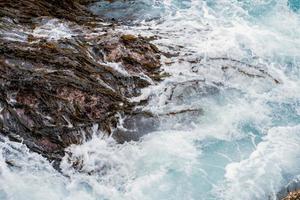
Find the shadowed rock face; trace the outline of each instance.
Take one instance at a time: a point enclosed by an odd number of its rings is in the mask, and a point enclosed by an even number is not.
[[[32,21],[35,17],[46,16],[51,16],[57,18],[64,19],[82,24],[85,23],[92,18],[94,18],[87,10],[84,5],[88,3],[93,2],[92,0],[61,0],[63,1],[55,0],[27,0],[23,1],[13,0],[8,1],[1,1],[0,4],[1,8],[0,15],[2,17],[9,17],[13,19],[17,20],[22,23],[32,23]]]
[[[135,106],[127,100],[140,94],[140,89],[149,85],[152,81],[150,77],[158,76],[160,65],[160,53],[154,45],[150,43],[145,38],[122,34],[113,30],[114,25],[105,23],[100,19],[89,13],[83,5],[91,1],[62,0],[58,1],[49,0],[0,1],[0,121],[1,133],[16,141],[22,141],[32,150],[41,154],[50,160],[59,161],[64,154],[64,149],[72,144],[78,144],[91,136],[91,128],[94,124],[98,124],[101,130],[109,134],[118,122],[117,115],[130,116]]]

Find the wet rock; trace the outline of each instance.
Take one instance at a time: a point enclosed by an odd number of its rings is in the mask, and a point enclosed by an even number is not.
[[[150,76],[154,74],[159,74],[155,72],[157,72],[161,65],[160,62],[160,52],[150,43],[144,38],[140,37],[138,38],[132,35],[121,35],[120,38],[114,40],[104,39],[100,41],[100,46],[103,47],[104,51],[107,55],[106,60],[110,62],[121,62],[127,71],[132,74],[138,74],[143,73]]]
[[[8,1],[0,1],[0,17],[8,17],[12,19],[16,20],[21,23],[32,23],[35,17],[46,16],[52,16],[56,18],[64,19],[72,21],[82,24],[86,22],[95,18],[90,12],[88,12],[87,8],[83,5],[91,2],[91,0],[64,0],[60,1],[52,0],[44,1],[46,0],[27,0],[23,1],[15,0],[10,0]]]
[[[191,81],[175,82],[169,82],[164,90],[166,97],[164,104],[167,105],[169,104],[173,106],[176,105],[183,105],[188,104],[186,105],[192,104],[193,101],[198,101],[198,99],[211,95],[214,95],[219,93],[219,89],[217,84],[206,85],[205,80],[189,80]]]
[[[277,199],[284,200],[296,200],[300,199],[300,182],[299,178],[296,178],[291,181],[283,188],[276,194]]]
[[[287,195],[288,196],[282,199],[283,200],[300,200],[300,191],[294,191],[296,192],[291,192]]]
[[[125,116],[121,121],[121,122],[114,132],[113,135],[117,142],[122,143],[132,141],[138,141],[142,136],[148,134],[146,133],[152,132],[157,130],[156,128],[158,127],[160,122],[159,121],[158,116],[155,116],[150,113],[144,112],[136,112],[138,113],[133,113],[130,115]]]
[[[106,23],[91,14],[84,5],[92,1],[86,0],[64,0],[60,1],[48,0],[30,0],[18,1],[0,1],[0,128],[0,134],[8,136],[12,140],[22,142],[28,146],[31,150],[39,153],[55,163],[56,168],[64,153],[64,149],[72,144],[79,144],[91,137],[92,126],[97,124],[102,131],[110,135],[118,123],[118,114],[127,117],[128,126],[132,125],[132,120],[142,120],[134,118],[132,113],[136,113],[134,106],[128,99],[140,94],[140,89],[149,85],[155,81],[150,78],[159,74],[160,64],[160,53],[157,48],[146,39],[138,36],[127,35],[114,31],[112,24]],[[125,137],[119,130],[119,136],[123,141]]]
[[[158,19],[161,15],[161,13],[165,10],[159,6],[152,6],[152,2],[150,1],[123,0],[100,0],[89,6],[89,7],[93,13],[107,20],[118,21],[119,23],[128,24],[136,23],[137,21]],[[157,5],[162,3],[159,1],[155,1]],[[147,10],[147,12],[144,11]]]
[[[260,79],[269,80],[275,84],[279,84],[282,82],[278,78],[273,76],[267,69],[266,66],[265,66],[261,64],[257,65],[249,64],[246,62],[226,57],[211,57],[213,58],[201,59],[198,58],[193,60],[188,60],[189,63],[195,64],[192,68],[192,72],[197,73],[198,73],[203,66],[207,67],[211,67],[215,69],[221,68],[219,69],[221,69],[223,73],[228,74],[233,73],[237,73],[240,75],[253,79]]]
[[[133,35],[128,34],[126,35],[122,35],[121,38],[123,41],[123,42],[127,43],[134,42],[138,39]]]

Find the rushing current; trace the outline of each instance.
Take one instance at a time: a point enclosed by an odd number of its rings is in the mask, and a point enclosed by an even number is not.
[[[69,147],[61,165],[62,172],[57,172],[43,157],[31,152],[22,144],[11,142],[4,138],[0,138],[0,200],[11,200],[157,200],[264,200],[281,198],[290,189],[298,189],[300,177],[300,0],[140,0],[138,1],[118,1],[111,3],[95,3],[90,8],[93,12],[109,19],[128,22],[117,28],[124,32],[157,37],[153,42],[163,51],[171,55],[162,58],[164,72],[170,74],[161,82],[144,89],[142,95],[130,100],[137,101],[148,98],[150,103],[141,109],[155,113],[160,119],[159,127],[153,132],[146,134],[138,141],[118,144],[111,138],[104,137],[95,125],[93,139],[81,145]],[[80,157],[82,167],[80,172],[73,169],[71,164]],[[180,114],[168,115],[164,113],[176,113]]]

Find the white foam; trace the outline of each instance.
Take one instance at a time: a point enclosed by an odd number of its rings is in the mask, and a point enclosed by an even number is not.
[[[263,142],[258,145],[256,150],[251,154],[249,158],[237,163],[232,163],[227,166],[225,176],[228,186],[224,188],[225,199],[243,199],[247,200],[260,199],[266,199],[270,198],[275,199],[277,192],[282,189],[282,187],[288,183],[288,178],[293,179],[300,171],[298,166],[300,161],[300,126],[293,127],[282,127],[272,128],[264,138]]]
[[[57,40],[65,38],[69,39],[70,38],[75,35],[69,27],[68,24],[65,23],[56,19],[50,19],[40,26],[36,27],[33,31],[33,35],[38,38],[45,38],[49,40]]]
[[[45,166],[42,158],[28,152],[24,157],[28,161],[33,156],[35,162],[27,162],[28,168],[12,171],[0,156],[1,164],[0,195],[9,200],[7,195],[20,194],[9,199],[23,199],[22,193],[28,194],[27,199],[41,199],[42,195],[52,193],[46,197],[53,199],[100,199],[123,200],[141,199],[146,200],[159,199],[186,200],[199,199],[221,199],[230,200],[241,199],[260,200],[275,196],[290,180],[299,175],[300,151],[299,102],[300,95],[299,82],[299,60],[300,40],[299,15],[288,10],[286,0],[272,1],[263,0],[251,1],[202,1],[198,0],[182,1],[165,0],[156,5],[163,5],[165,11],[161,19],[143,23],[139,26],[131,27],[120,27],[121,31],[145,35],[158,35],[162,38],[154,41],[161,50],[180,53],[176,58],[163,58],[165,71],[172,75],[161,82],[144,89],[141,96],[131,99],[137,102],[148,97],[151,103],[142,109],[149,110],[160,116],[162,122],[159,130],[145,136],[138,142],[132,142],[121,145],[99,133],[92,140],[80,145],[70,147],[62,163],[63,174],[68,175],[69,179],[62,177],[47,165],[47,170],[41,170],[32,166]],[[37,36],[55,40],[74,35],[66,24],[56,21],[50,21],[33,31]],[[186,114],[167,117],[162,114],[187,109],[198,109],[204,111],[194,114]],[[231,58],[253,66],[234,62],[209,59],[219,57]],[[170,101],[170,92],[175,84],[182,85]],[[125,73],[119,65],[109,63],[110,67]],[[195,88],[189,88],[187,82],[199,81]],[[79,164],[79,172],[73,169],[72,164]],[[222,70],[223,65],[230,67],[227,71]],[[194,63],[188,62],[197,59],[202,61]],[[259,76],[246,76],[243,72]],[[276,84],[272,77],[281,83]],[[32,183],[30,187],[24,183]],[[186,95],[180,97],[180,92]]]

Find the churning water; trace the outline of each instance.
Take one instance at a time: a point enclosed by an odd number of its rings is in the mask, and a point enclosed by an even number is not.
[[[29,152],[25,146],[8,141],[4,138],[0,138],[0,199],[23,200],[35,200],[39,199],[60,200],[90,199],[95,200],[257,200],[275,199],[285,194],[288,184],[295,188],[300,172],[300,0],[141,0],[139,1],[119,1],[112,3],[97,3],[91,7],[94,12],[109,19],[126,20],[130,19],[133,23],[120,26],[120,31],[148,36],[159,36],[154,42],[162,51],[175,55],[162,58],[164,70],[171,75],[162,82],[143,90],[143,95],[131,100],[134,101],[149,98],[151,102],[144,109],[160,115],[160,125],[156,131],[143,136],[139,142],[131,142],[120,145],[110,138],[103,138],[95,125],[93,139],[79,146],[71,146],[61,165],[62,174],[55,171],[47,161],[37,154]],[[72,168],[72,161],[77,162],[79,158],[81,166],[80,173]],[[165,115],[183,110],[193,112],[182,112],[176,115]]]

